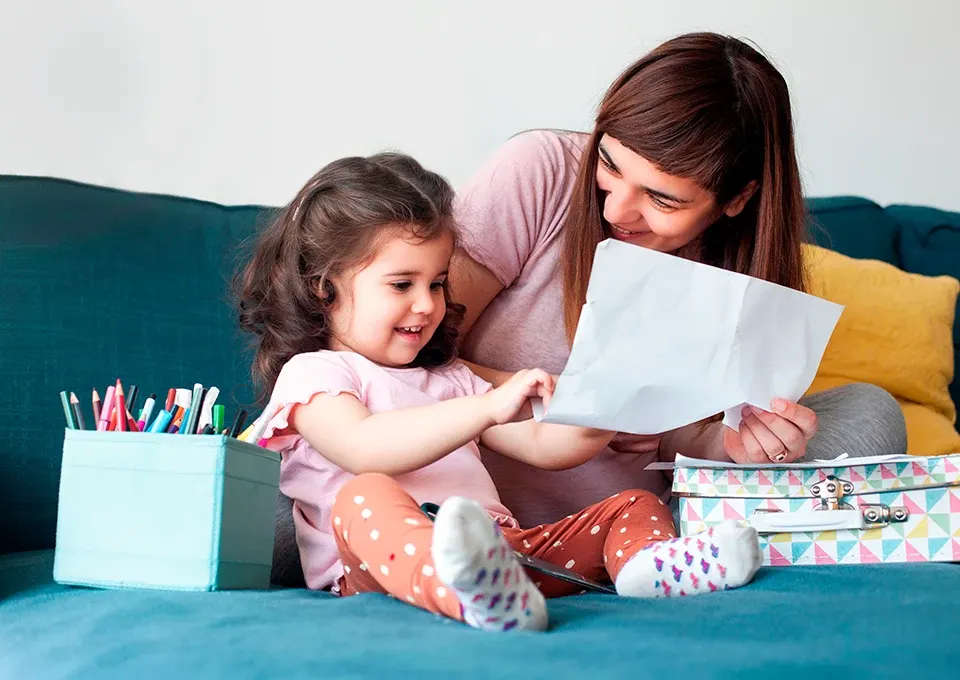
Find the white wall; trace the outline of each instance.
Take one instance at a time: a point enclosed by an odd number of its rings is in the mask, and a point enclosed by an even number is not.
[[[882,202],[916,202],[960,210],[960,2],[953,0],[674,1],[628,0],[341,1],[225,0],[0,0],[0,173],[53,175],[120,187],[193,196],[224,202],[282,203],[324,162],[343,155],[369,153],[387,147],[404,149],[459,184],[510,134],[529,127],[588,127],[601,92],[626,64],[664,39],[689,30],[709,29],[752,39],[781,67],[792,88],[806,191],[812,195],[853,193]]]

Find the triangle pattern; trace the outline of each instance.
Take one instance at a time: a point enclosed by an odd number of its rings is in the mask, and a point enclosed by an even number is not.
[[[714,509],[718,506],[720,502],[720,498],[703,498],[702,509],[703,518],[710,518],[711,514],[712,514]]]
[[[789,566],[791,562],[772,545],[769,546],[770,558],[770,566]]]
[[[915,477],[923,477],[927,476],[926,470],[916,462],[914,462],[911,464],[913,468],[913,473]]]
[[[819,545],[815,545],[816,564],[836,564],[836,560],[824,551]]]
[[[880,560],[868,549],[864,543],[860,543],[860,547],[861,563],[867,564],[871,564],[880,563]]]
[[[697,514],[693,504],[688,503],[686,506],[687,512],[687,521],[702,521],[702,518]]]
[[[949,536],[949,534],[952,522],[950,514],[940,513],[929,513],[927,516],[934,525],[942,531],[944,535]],[[938,531],[933,533],[939,533]]]
[[[950,512],[955,513],[960,513],[960,490],[953,490],[951,489],[949,493],[950,499]]]
[[[950,540],[949,538],[930,538],[928,542],[929,557],[932,559],[938,559],[940,551],[945,547]]]
[[[947,489],[945,488],[933,488],[926,491],[927,506],[928,512],[947,512],[946,506],[944,509],[935,508],[946,495]]]
[[[910,515],[921,516],[925,514],[925,510],[921,509],[917,503],[908,494],[904,494],[902,498],[902,503],[907,509]]]
[[[956,540],[952,540],[952,557],[954,561],[960,561],[960,541]]]
[[[723,501],[723,515],[724,519],[744,520],[744,519],[729,502]]]
[[[927,538],[929,534],[928,519],[925,515],[918,524],[908,533],[907,538],[917,539],[920,538]]]
[[[857,467],[851,467],[849,470],[849,477],[851,482],[861,482],[865,481],[864,477],[859,473]]]
[[[958,468],[956,464],[949,458],[943,459],[944,468],[944,472],[950,473],[954,473],[958,472]]]
[[[859,541],[837,541],[837,552],[838,560],[843,560],[853,549],[859,545]]]
[[[904,541],[901,539],[887,539],[882,541],[882,550],[883,560],[886,561],[893,555],[895,551],[903,545]]]
[[[762,470],[758,470],[758,481],[760,485],[767,486],[772,486],[770,479],[766,476]]]
[[[889,468],[889,466],[880,463],[881,477],[884,479],[895,479],[897,475],[894,471]]]
[[[813,544],[810,542],[798,542],[796,541],[792,543],[791,549],[792,549],[793,564],[796,564],[800,562],[800,558],[806,553]]]

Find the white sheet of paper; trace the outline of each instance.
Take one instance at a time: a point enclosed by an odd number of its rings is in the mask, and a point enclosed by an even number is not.
[[[817,460],[801,463],[777,464],[741,464],[698,459],[677,454],[675,462],[655,462],[646,466],[644,470],[672,470],[679,467],[708,469],[715,468],[719,469],[740,468],[756,469],[789,468],[805,469],[846,467],[895,462],[908,462],[915,459],[915,456],[895,454],[864,457],[850,457],[845,455],[832,460]]]
[[[539,415],[542,421],[592,427],[636,434],[659,434],[725,411],[725,423],[737,429],[745,403],[768,409],[773,398],[799,399],[811,384],[827,344],[843,309],[841,305],[761,280],[618,241],[608,239],[598,245],[586,298],[568,361],[546,412]]]

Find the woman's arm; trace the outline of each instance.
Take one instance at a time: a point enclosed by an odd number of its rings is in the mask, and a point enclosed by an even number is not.
[[[503,290],[503,286],[492,272],[465,253],[462,249],[457,249],[451,263],[449,277],[451,294],[454,300],[466,306],[466,314],[459,328],[459,339],[461,343],[482,313],[494,298]],[[512,373],[479,365],[472,362],[464,361],[471,371],[495,387],[499,387],[511,377]]]
[[[452,399],[428,406],[401,409],[373,414],[352,394],[342,393],[336,396],[317,394],[308,404],[298,406],[293,410],[291,424],[315,450],[322,451],[324,457],[343,469],[354,474],[378,472],[393,476],[419,469],[437,461],[477,437],[495,422],[485,396],[472,396]]]

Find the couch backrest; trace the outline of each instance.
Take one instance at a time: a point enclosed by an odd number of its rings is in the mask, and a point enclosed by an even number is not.
[[[196,382],[219,385],[229,418],[239,406],[252,407],[254,400],[249,378],[249,353],[237,326],[228,284],[237,266],[239,246],[268,218],[271,209],[257,206],[228,207],[190,199],[122,191],[49,178],[0,176],[0,386],[0,553],[53,547],[64,421],[58,391],[75,391],[89,413],[90,393],[119,378],[141,389],[141,404],[146,392],[164,393],[170,387],[190,387]],[[901,252],[901,224],[928,217],[936,225],[943,219],[939,210],[932,215],[909,208],[884,210],[870,201],[854,197],[832,197],[808,202],[816,222],[812,240],[852,256],[876,258],[925,273],[946,273],[960,258],[934,257],[921,249],[947,252],[939,229],[930,227],[919,251]],[[136,508],[117,508],[117,512],[135,512]]]
[[[228,291],[240,241],[252,234],[265,212],[261,207],[225,207],[208,202],[113,190],[53,179],[25,177],[0,177],[0,385],[0,552],[53,547],[64,418],[58,395],[60,390],[75,391],[91,420],[91,390],[96,387],[103,398],[106,386],[117,378],[140,387],[140,405],[150,391],[164,398],[169,387],[191,387],[196,382],[219,386],[229,421],[238,406],[253,402],[244,340],[237,329]],[[117,508],[117,512],[135,512],[136,508]]]

